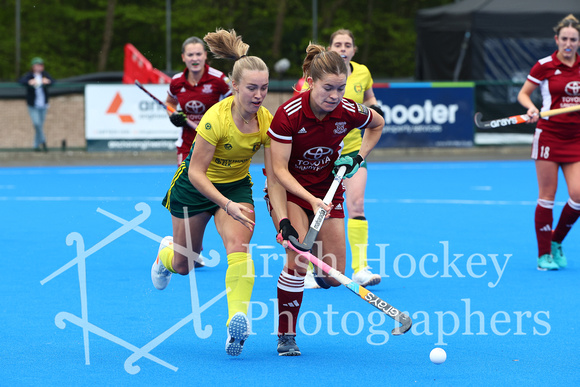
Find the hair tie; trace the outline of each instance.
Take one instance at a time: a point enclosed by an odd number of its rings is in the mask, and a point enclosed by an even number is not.
[[[247,54],[246,56],[245,54],[241,56],[234,61],[237,61],[247,56]]]

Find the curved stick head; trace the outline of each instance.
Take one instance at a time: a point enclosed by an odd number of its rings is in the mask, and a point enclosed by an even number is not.
[[[474,120],[475,124],[478,128],[480,128],[484,125],[481,119],[482,117],[482,113],[478,112],[476,112],[474,116]]]
[[[399,327],[393,329],[391,333],[393,335],[401,335],[405,333],[410,329],[412,325],[412,321],[410,317],[408,315],[401,313],[398,317],[397,315],[396,321],[400,322],[402,325]]]
[[[299,242],[298,239],[291,235],[289,237],[289,241],[293,247],[294,247],[298,250],[306,252],[310,250],[310,249],[306,244],[302,243]]]

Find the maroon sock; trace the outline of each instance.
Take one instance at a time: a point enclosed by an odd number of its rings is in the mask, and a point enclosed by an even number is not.
[[[277,288],[279,319],[278,334],[281,335],[287,334],[296,335],[296,325],[301,304],[303,299],[304,281],[304,277],[290,274],[283,270],[279,277]]]
[[[536,208],[535,215],[535,228],[537,240],[538,248],[538,256],[552,253],[551,252],[552,229],[553,217],[552,208],[547,208],[538,204]]]
[[[553,235],[552,240],[556,242],[561,243],[564,239],[580,215],[580,210],[576,210],[570,206],[569,201],[564,207],[560,216],[559,221]]]

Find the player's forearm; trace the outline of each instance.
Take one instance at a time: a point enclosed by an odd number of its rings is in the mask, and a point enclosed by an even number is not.
[[[275,166],[274,172],[281,186],[288,192],[308,202],[308,203],[312,203],[316,198],[303,187],[288,170],[287,168],[280,167],[276,168]]]
[[[380,124],[371,128],[367,128],[363,136],[361,147],[359,153],[365,160],[369,154],[379,141],[382,134],[382,130],[384,123],[384,121],[381,116]]]
[[[532,83],[527,79],[519,92],[517,98],[518,102],[527,110],[536,108],[536,107],[531,98],[531,95],[537,87],[536,85]]]
[[[188,177],[191,183],[194,187],[197,190],[208,199],[215,203],[222,208],[226,205],[229,199],[219,192],[207,176],[205,171],[197,167],[189,168]]]
[[[265,156],[265,165],[267,180],[267,185],[268,195],[275,217],[275,223],[279,222],[280,219],[287,217],[286,190],[280,183],[274,172],[272,161],[270,148],[265,148],[264,154]]]

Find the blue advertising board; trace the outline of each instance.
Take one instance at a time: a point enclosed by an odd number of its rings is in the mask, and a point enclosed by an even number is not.
[[[386,88],[377,83],[373,88],[375,95],[385,114],[385,126],[380,140],[377,146],[382,147],[471,147],[474,143],[474,129],[473,124],[474,104],[473,83],[466,82],[462,83],[399,83],[385,84]]]

